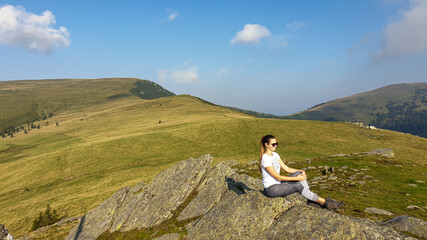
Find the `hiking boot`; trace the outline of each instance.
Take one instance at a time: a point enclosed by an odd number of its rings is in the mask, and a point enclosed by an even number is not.
[[[326,209],[331,211],[336,209],[342,206],[343,204],[343,202],[339,202],[330,198],[329,196],[326,200],[325,204],[324,205]]]
[[[307,205],[317,208],[324,208],[324,205],[320,203],[314,201],[308,200],[307,201]]]

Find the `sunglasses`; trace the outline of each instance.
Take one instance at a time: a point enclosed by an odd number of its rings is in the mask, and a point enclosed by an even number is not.
[[[272,143],[271,145],[274,147],[278,146],[278,143]]]

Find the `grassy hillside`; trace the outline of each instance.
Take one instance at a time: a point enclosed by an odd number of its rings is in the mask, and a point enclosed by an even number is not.
[[[79,110],[85,107],[105,103],[114,99],[127,97],[135,95],[145,99],[152,99],[162,97],[175,95],[151,81],[131,78],[110,78],[108,79],[67,79],[45,80],[21,81],[0,81],[0,102],[2,106],[0,110],[0,132],[7,128],[14,128],[19,125],[24,124],[28,121],[35,121],[41,119],[46,119],[51,116],[69,110]]]
[[[63,216],[70,216],[82,215],[106,199],[119,189],[127,185],[131,186],[141,181],[150,182],[157,173],[186,158],[197,157],[206,153],[212,154],[215,162],[233,159],[241,163],[258,158],[259,152],[259,138],[268,133],[276,135],[280,143],[278,153],[287,160],[302,164],[306,158],[315,158],[340,153],[349,153],[370,151],[375,148],[392,147],[397,155],[394,161],[403,167],[398,169],[406,174],[399,175],[394,169],[388,177],[387,172],[376,178],[384,180],[384,184],[390,185],[387,189],[406,191],[401,185],[393,184],[397,179],[405,184],[425,179],[425,173],[427,169],[427,139],[387,130],[367,130],[347,123],[269,119],[260,119],[216,106],[194,97],[184,95],[148,100],[132,95],[92,104],[71,105],[68,109],[53,115],[50,119],[40,121],[41,128],[32,130],[27,134],[20,132],[13,137],[0,139],[0,206],[0,220],[16,237],[30,230],[33,219],[49,205]],[[422,206],[427,201],[426,184],[419,184],[418,188],[410,190],[409,195],[402,195],[402,199],[409,199],[412,204]],[[371,200],[369,196],[363,196],[352,202],[350,197],[343,200],[352,204],[370,204]],[[375,200],[375,207],[390,206],[386,197]],[[409,212],[410,215],[427,219],[425,212]],[[404,205],[399,205],[394,212],[408,213]],[[331,191],[330,196],[343,198],[342,193]],[[352,164],[370,165],[370,160]],[[58,122],[58,127],[54,124],[45,125],[47,120],[51,122]],[[61,234],[66,234],[69,229],[65,229]]]
[[[283,117],[281,118],[329,121],[339,121],[362,122],[368,125],[373,125],[382,128],[409,133],[425,137],[427,137],[427,83],[413,83],[411,84],[399,84],[391,85],[368,92],[358,94],[328,102],[299,113]]]

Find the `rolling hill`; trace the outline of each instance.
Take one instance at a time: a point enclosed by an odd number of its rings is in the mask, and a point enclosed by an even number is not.
[[[243,164],[259,157],[259,138],[268,133],[276,135],[280,143],[278,152],[283,158],[296,163],[304,163],[307,158],[318,159],[339,153],[367,152],[377,148],[393,148],[396,158],[392,160],[367,159],[356,157],[339,160],[341,164],[363,168],[384,169],[370,174],[377,179],[383,179],[375,188],[363,190],[378,196],[373,203],[369,195],[358,195],[358,187],[350,187],[344,192],[316,189],[319,193],[341,198],[354,194],[354,196],[343,199],[349,206],[344,214],[357,215],[368,204],[401,213],[427,219],[425,212],[415,211],[408,212],[405,201],[421,206],[427,201],[425,193],[427,187],[426,183],[417,183],[418,187],[414,188],[407,185],[424,179],[427,168],[427,139],[388,130],[368,130],[348,123],[336,122],[266,119],[257,118],[212,104],[196,97],[184,95],[145,99],[129,92],[139,80],[106,79],[102,80],[87,80],[83,83],[76,80],[54,80],[54,83],[31,81],[23,81],[2,83],[1,90],[11,90],[18,84],[32,90],[25,93],[30,96],[26,102],[25,95],[17,97],[17,106],[30,106],[34,99],[44,103],[40,109],[55,110],[46,120],[42,118],[34,123],[42,127],[14,133],[14,137],[0,138],[0,220],[16,237],[29,231],[33,220],[49,205],[63,217],[80,216],[96,206],[124,186],[132,186],[141,181],[149,183],[157,173],[184,159],[197,157],[210,152],[215,162],[233,160]],[[23,107],[21,111],[10,113],[13,117],[4,114],[3,119],[19,119],[31,110]],[[71,226],[51,233],[60,239],[70,230]],[[13,103],[16,95],[0,100],[2,106]],[[402,173],[389,178],[389,171]],[[145,94],[144,90],[135,93]],[[69,87],[61,88],[55,84]],[[67,81],[74,82],[69,86]],[[40,84],[46,84],[46,89]]]
[[[320,104],[305,111],[295,114],[281,117],[285,119],[302,119],[306,120],[362,122],[366,125],[372,125],[380,128],[398,131],[412,134],[427,137],[427,83],[414,83],[410,84],[397,84],[384,87],[368,92],[362,93]]]
[[[18,126],[39,120],[45,120],[50,117],[64,111],[73,110],[77,111],[85,107],[105,103],[112,100],[132,96],[137,96],[144,99],[153,99],[168,96],[174,96],[175,94],[163,88],[159,85],[151,81],[131,78],[108,78],[106,79],[63,79],[43,80],[21,81],[0,81],[0,102],[2,106],[0,110],[0,134],[13,132]]]

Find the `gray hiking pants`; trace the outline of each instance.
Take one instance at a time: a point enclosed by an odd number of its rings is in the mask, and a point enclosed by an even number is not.
[[[293,193],[297,192],[301,193],[304,197],[308,199],[316,202],[317,201],[319,197],[314,193],[310,191],[308,184],[306,180],[302,181],[282,181],[281,184],[276,184],[264,189],[266,195],[270,197],[283,197]],[[301,173],[302,172],[298,171],[288,176],[290,177],[294,177],[300,175]]]

